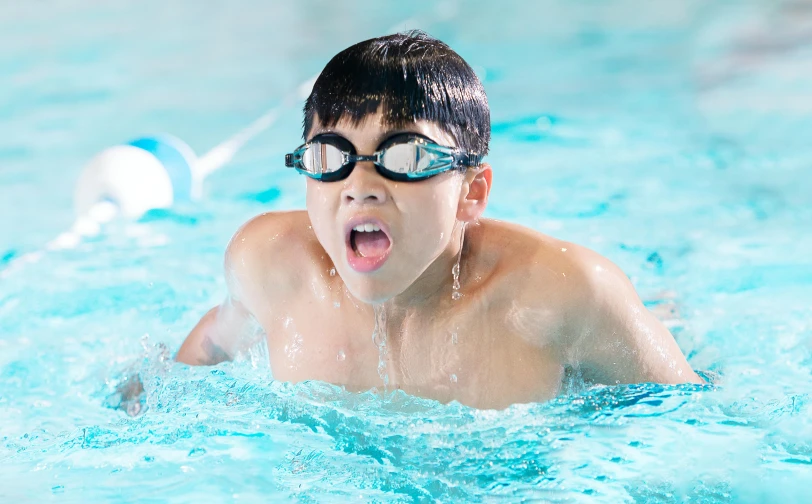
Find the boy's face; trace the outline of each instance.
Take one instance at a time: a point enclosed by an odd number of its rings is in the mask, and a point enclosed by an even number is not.
[[[307,208],[312,227],[319,241],[329,255],[343,281],[354,296],[365,303],[381,303],[403,292],[415,282],[449,245],[456,223],[464,178],[458,171],[451,171],[418,182],[395,182],[380,176],[371,162],[358,162],[346,180],[323,182],[307,178]],[[455,146],[454,140],[434,123],[419,121],[400,129],[394,129],[383,124],[380,113],[369,116],[358,126],[342,121],[332,128],[323,128],[316,117],[312,129],[307,136],[308,141],[318,134],[329,132],[341,135],[353,144],[358,154],[369,155],[385,140],[394,134],[405,132],[419,133],[444,146]],[[368,231],[373,225],[372,232],[360,232],[358,227],[366,225]]]

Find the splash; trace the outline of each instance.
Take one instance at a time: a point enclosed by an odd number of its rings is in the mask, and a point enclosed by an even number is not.
[[[375,317],[375,324],[372,337],[373,343],[377,346],[379,353],[378,373],[384,384],[384,391],[388,390],[389,380],[387,366],[387,359],[388,353],[386,329],[386,315],[384,306],[380,304],[373,305]]]
[[[460,291],[460,283],[459,279],[460,275],[460,266],[463,247],[465,232],[466,223],[462,223],[462,227],[460,235],[460,246],[456,262],[452,269],[452,276],[453,280],[452,291],[452,299],[456,301],[462,297],[462,293]]]

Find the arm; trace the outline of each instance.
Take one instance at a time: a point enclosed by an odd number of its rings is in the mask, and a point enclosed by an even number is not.
[[[237,352],[253,344],[262,333],[261,329],[249,311],[238,301],[229,296],[222,304],[209,310],[192,330],[175,356],[175,360],[191,365],[213,365],[228,360],[232,360]]]
[[[262,278],[263,265],[261,259],[263,250],[253,238],[258,235],[259,217],[249,222],[236,233],[230,242],[225,255],[224,268],[229,293],[224,302],[208,311],[191,331],[177,353],[175,360],[192,365],[212,365],[228,360],[232,360],[238,352],[247,348],[257,341],[263,335],[262,328],[255,317],[266,298],[262,286]]]
[[[581,250],[579,254],[585,279],[573,307],[581,314],[571,319],[578,321],[574,332],[576,336],[570,347],[571,364],[580,368],[586,378],[607,384],[650,382],[663,383],[705,383],[691,368],[671,334],[654,315],[645,308],[631,283],[622,271],[608,260],[591,251]]]

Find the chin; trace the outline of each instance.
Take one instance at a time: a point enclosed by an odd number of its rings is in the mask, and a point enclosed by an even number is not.
[[[345,271],[340,272],[346,287],[353,296],[360,301],[366,304],[382,304],[401,294],[408,289],[410,282],[401,275],[390,275],[391,271],[379,271],[374,274],[364,273],[359,273],[347,265],[344,265]]]
[[[377,282],[366,279],[358,282],[345,282],[348,289],[353,296],[360,301],[367,304],[382,304],[396,296],[399,293],[390,288],[388,290]]]

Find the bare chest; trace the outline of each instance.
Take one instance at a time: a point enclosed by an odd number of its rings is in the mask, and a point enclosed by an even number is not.
[[[515,306],[465,310],[465,304],[450,317],[414,317],[401,320],[378,320],[369,310],[325,300],[317,303],[299,303],[284,313],[263,323],[267,336],[272,371],[276,379],[287,381],[321,380],[359,391],[375,388],[401,389],[411,394],[447,402],[455,400],[467,405],[484,408],[500,408],[514,403],[542,401],[551,398],[558,392],[563,374],[563,367],[553,345],[539,345],[526,331],[554,331],[553,327],[543,327],[543,321],[517,317]]]

